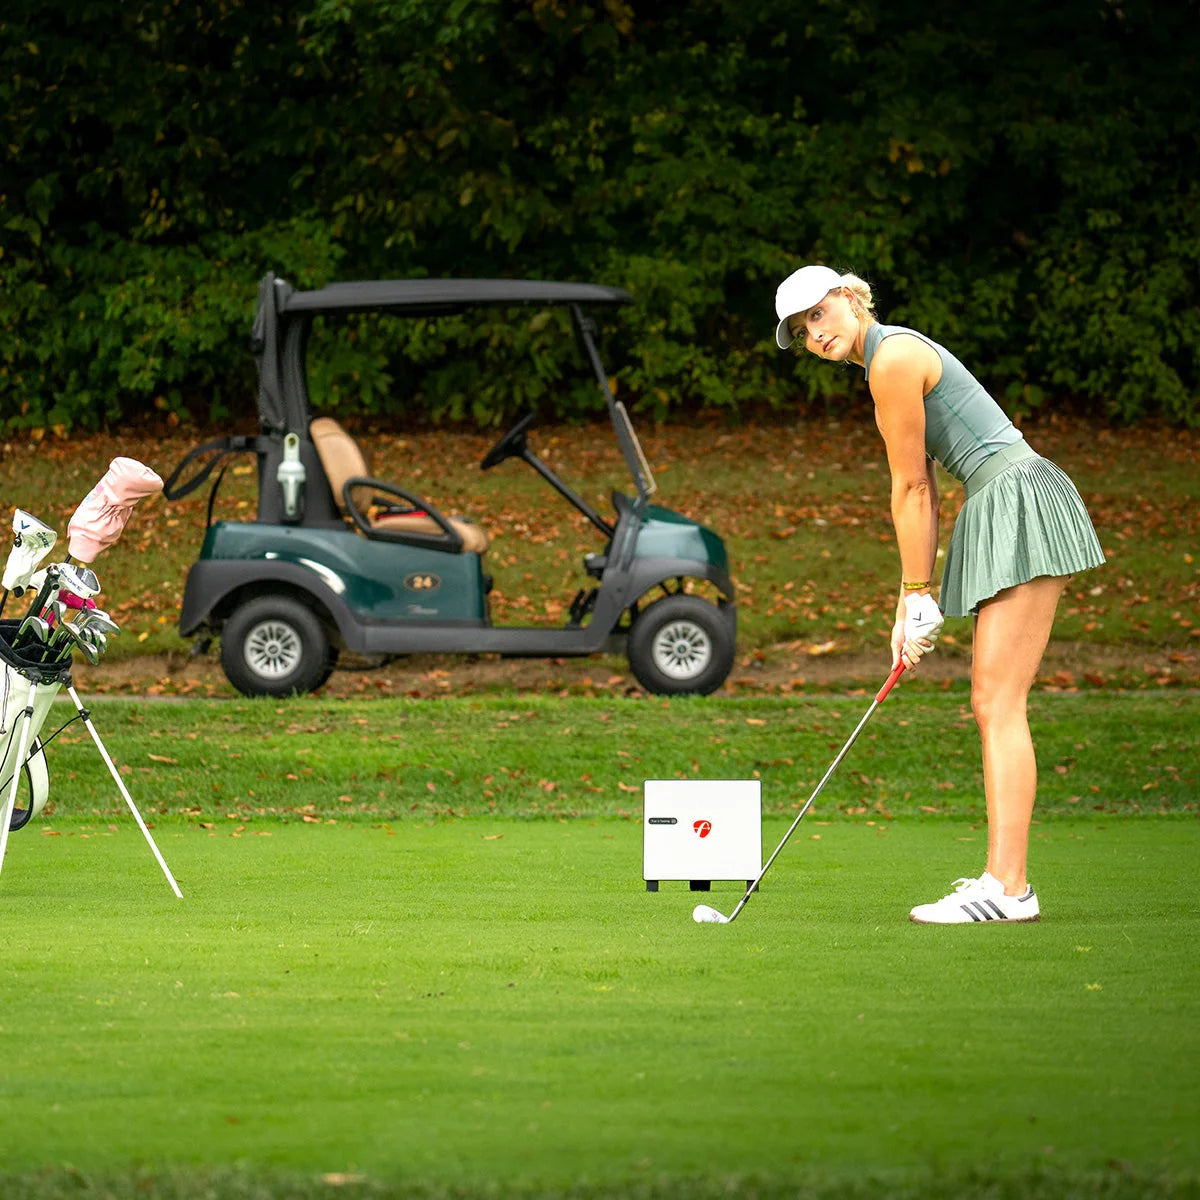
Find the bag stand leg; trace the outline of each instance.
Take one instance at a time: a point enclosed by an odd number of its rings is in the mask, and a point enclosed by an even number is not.
[[[72,684],[67,682],[66,689],[77,709],[80,716],[142,833],[146,840],[176,897],[182,899],[182,893],[137,808],[91,721],[89,711],[85,708]],[[15,799],[16,791],[15,786],[8,806],[10,810]],[[7,837],[7,818],[1,836]],[[0,854],[2,854],[2,842],[0,842]],[[22,739],[22,755],[24,750],[24,743]],[[30,706],[33,698],[31,689]]]
[[[10,829],[10,825],[21,778],[20,765],[24,763],[29,740],[30,724],[33,717],[37,690],[37,682],[31,682],[26,705],[24,710],[18,744],[18,751],[11,785],[8,796],[0,813],[0,870],[2,870]]]

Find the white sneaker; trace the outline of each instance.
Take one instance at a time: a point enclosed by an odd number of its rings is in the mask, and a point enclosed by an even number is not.
[[[1038,899],[1030,885],[1022,896],[1007,896],[1001,882],[986,871],[977,879],[959,879],[955,881],[955,891],[934,903],[919,905],[911,910],[909,917],[912,922],[926,924],[961,924],[992,922],[1031,922],[1040,920]]]

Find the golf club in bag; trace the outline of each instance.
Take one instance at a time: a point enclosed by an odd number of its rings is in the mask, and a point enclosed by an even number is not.
[[[813,792],[756,878],[750,885],[732,913],[727,918],[711,906],[699,905],[693,910],[693,920],[698,923],[730,924],[734,921],[746,905],[761,881],[844,758],[879,705],[885,700],[906,667],[902,660],[892,672],[853,732]]]

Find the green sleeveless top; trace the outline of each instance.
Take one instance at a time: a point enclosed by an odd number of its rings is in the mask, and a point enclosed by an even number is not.
[[[942,363],[941,379],[924,399],[926,424],[925,437],[927,455],[933,458],[953,477],[962,483],[985,461],[1000,450],[1022,440],[1022,436],[994,399],[954,355],[924,335],[908,328],[874,323],[865,333],[864,359],[868,381],[873,357],[883,339],[896,333],[908,333],[919,337],[936,351]]]

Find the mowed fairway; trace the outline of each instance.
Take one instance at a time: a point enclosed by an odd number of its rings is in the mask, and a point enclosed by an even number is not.
[[[1197,1163],[1200,1027],[1195,988],[1199,920],[1192,894],[1200,831],[1189,817],[1063,817],[1040,828],[1036,851],[1045,920],[1030,926],[930,930],[906,923],[907,906],[982,854],[982,829],[965,818],[912,816],[879,826],[841,817],[800,830],[738,922],[726,928],[691,923],[695,895],[680,883],[642,890],[640,821],[608,817],[550,820],[479,818],[324,825],[267,821],[236,829],[161,819],[154,832],[186,895],[175,900],[130,818],[114,811],[100,821],[61,817],[12,837],[2,883],[6,920],[2,1145],[7,1195],[109,1194],[147,1194],[155,1171],[171,1181],[170,1195],[305,1195],[414,1184],[422,1195],[589,1185],[578,1194],[783,1195],[806,1183],[825,1195],[992,1195],[1005,1179],[1026,1195],[1141,1195],[1182,1195]],[[710,897],[728,912],[742,888],[725,882]],[[765,821],[764,844],[773,846],[789,823],[778,815]],[[207,1191],[214,1169],[242,1182]]]

